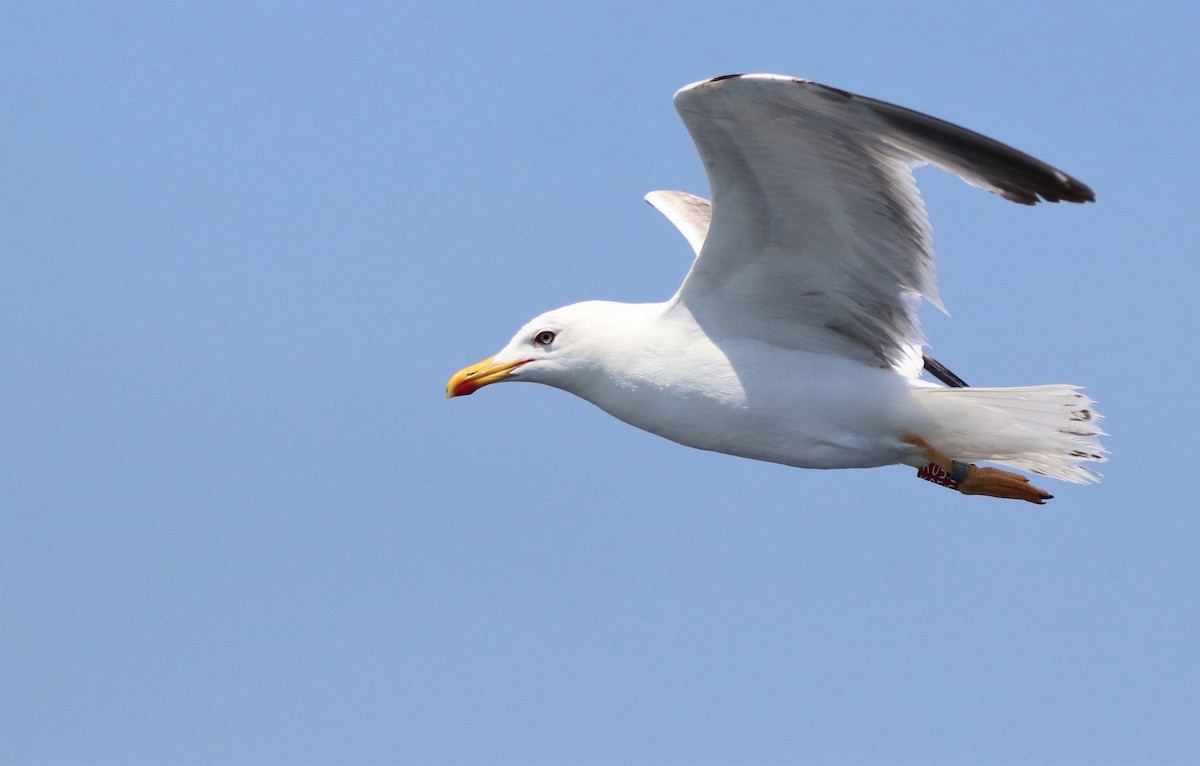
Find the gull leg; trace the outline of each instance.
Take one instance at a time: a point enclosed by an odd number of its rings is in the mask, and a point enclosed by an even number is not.
[[[967,476],[957,483],[957,490],[966,495],[982,495],[1008,499],[1016,499],[1038,504],[1043,504],[1054,496],[1031,484],[1028,478],[1020,474],[989,467],[980,467],[972,464],[967,467]],[[920,448],[931,463],[935,464],[948,474],[953,474],[955,462],[919,437],[911,436],[906,441]]]

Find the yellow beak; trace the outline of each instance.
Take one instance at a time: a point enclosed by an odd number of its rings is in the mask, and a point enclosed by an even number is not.
[[[490,357],[480,362],[463,369],[453,375],[447,385],[446,392],[447,398],[469,395],[480,388],[489,384],[501,381],[508,377],[512,370],[532,360],[526,359],[507,362],[497,364],[493,362],[494,357]]]

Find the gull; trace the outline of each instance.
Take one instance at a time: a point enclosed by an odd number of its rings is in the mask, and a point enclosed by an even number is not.
[[[809,469],[864,468],[898,464],[920,468],[918,476],[961,492],[1042,503],[1053,497],[1020,473],[976,464],[986,462],[1080,484],[1100,477],[1088,464],[1107,459],[1094,402],[1075,385],[1051,385],[1005,388],[968,387],[922,352],[926,342],[916,313],[922,297],[944,311],[938,290],[930,224],[911,169],[928,163],[1016,203],[1094,201],[1093,190],[1065,173],[993,139],[912,110],[795,77],[751,73],[717,77],[685,86],[673,98],[707,172],[712,201],[679,191],[653,191],[645,198],[678,228],[697,255],[676,295],[661,303],[581,302],[547,312],[528,322],[497,354],[452,376],[446,394],[456,398],[501,381],[533,381],[571,392],[631,425],[694,448]],[[920,377],[923,366],[952,386],[942,386]]]

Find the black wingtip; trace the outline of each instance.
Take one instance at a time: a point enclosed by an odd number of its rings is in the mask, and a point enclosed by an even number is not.
[[[948,156],[963,167],[954,170],[965,177],[974,175],[983,180],[989,188],[1010,201],[1032,206],[1041,201],[1082,203],[1095,201],[1095,195],[1092,189],[1082,182],[1031,156],[993,139],[945,121],[885,102],[864,99],[868,106],[891,127],[902,132],[931,153],[930,157],[936,162],[938,155]]]
[[[1078,180],[1058,171],[1054,171],[1058,177],[1047,183],[1043,184],[1025,199],[1015,200],[1027,204],[1035,204],[1041,201],[1045,201],[1055,203],[1060,202],[1083,203],[1095,202],[1095,193],[1090,187]]]
[[[1096,198],[1093,190],[1085,184],[1073,178],[1068,178],[1068,186],[1071,196],[1065,198],[1067,201],[1079,203],[1094,202]]]
[[[928,355],[923,355],[923,361],[924,369],[949,387],[969,387],[966,382],[935,359]]]

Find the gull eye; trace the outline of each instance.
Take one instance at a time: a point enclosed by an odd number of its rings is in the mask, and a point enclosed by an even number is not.
[[[556,336],[555,333],[549,330],[542,330],[535,334],[533,338],[533,342],[538,345],[545,346],[553,342]]]

